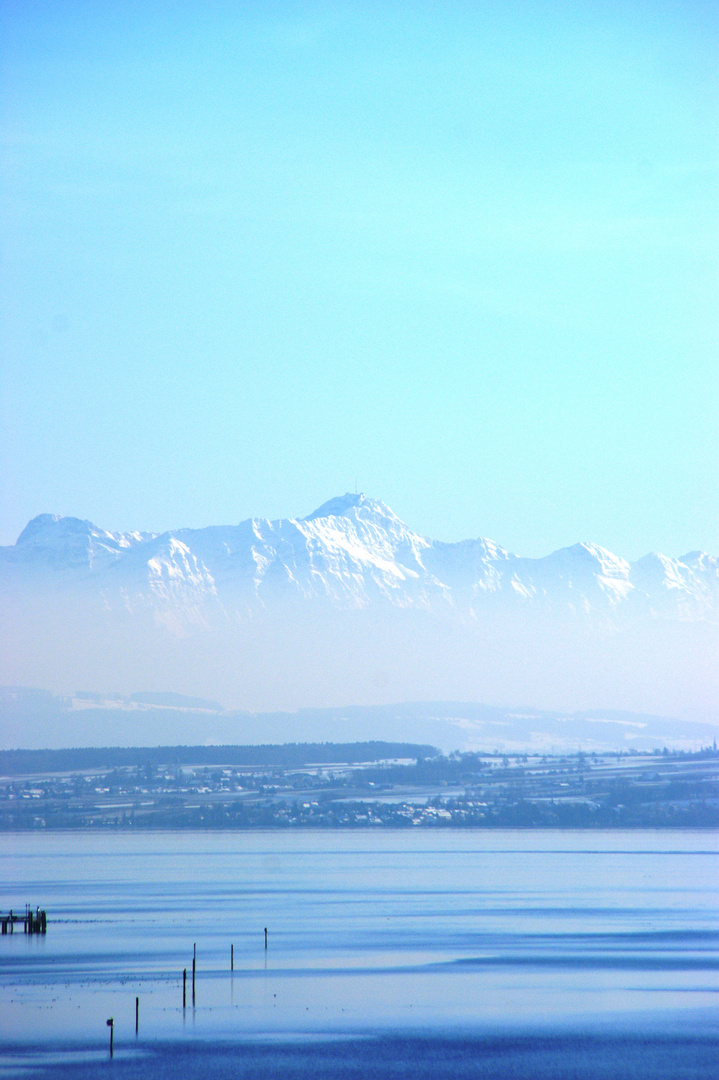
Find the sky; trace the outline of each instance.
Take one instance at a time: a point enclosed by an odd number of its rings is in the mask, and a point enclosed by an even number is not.
[[[0,544],[12,544],[29,519],[42,511],[77,516],[109,529],[166,529],[305,515],[331,497],[356,488],[384,501],[412,528],[440,540],[487,536],[520,555],[537,556],[584,539],[634,560],[648,551],[718,550],[719,372],[717,361],[718,4],[692,0],[404,2],[297,2],[1,0],[0,9],[2,128],[0,443]]]

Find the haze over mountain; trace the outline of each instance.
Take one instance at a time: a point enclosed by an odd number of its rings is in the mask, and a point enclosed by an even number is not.
[[[447,543],[417,535],[383,503],[356,493],[330,500],[303,519],[250,519],[237,525],[154,533],[110,533],[85,520],[42,514],[29,523],[13,546],[0,548],[0,581],[4,624],[0,683],[41,686],[66,695],[81,687],[130,693],[141,687],[216,699],[233,708],[262,710],[419,700],[521,702],[548,709],[619,708],[699,720],[715,719],[719,560],[699,551],[676,557],[651,553],[633,564],[592,543],[575,544],[535,560],[516,556],[486,538]]]

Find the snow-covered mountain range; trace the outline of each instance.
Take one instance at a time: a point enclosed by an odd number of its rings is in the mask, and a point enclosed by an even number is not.
[[[596,545],[580,543],[538,559],[516,557],[490,540],[478,538],[450,544],[414,533],[383,502],[352,493],[329,501],[304,518],[275,520],[253,518],[234,526],[215,526],[162,533],[110,533],[85,520],[42,514],[31,521],[12,547],[0,548],[0,586],[7,595],[31,590],[78,591],[88,598],[93,594],[106,610],[151,611],[156,621],[177,632],[194,624],[247,618],[255,611],[318,604],[341,610],[364,610],[376,607],[413,608],[441,613],[454,612],[479,621],[500,607],[506,611],[546,611],[587,619],[605,627],[641,617],[699,621],[715,619],[719,608],[719,559],[695,551],[677,558],[651,553],[633,564]]]
[[[80,690],[109,692],[170,691],[221,701],[227,708],[265,712],[342,705],[378,705],[401,701],[519,702],[546,710],[621,709],[703,722],[716,718],[719,591],[719,561],[698,551],[678,558],[653,554],[631,563],[593,544],[577,544],[536,560],[515,556],[486,538],[447,543],[416,534],[380,501],[352,494],[330,500],[303,519],[251,519],[236,525],[152,533],[111,533],[80,519],[42,515],[30,521],[15,545],[0,549],[0,684],[43,687],[66,696]]]

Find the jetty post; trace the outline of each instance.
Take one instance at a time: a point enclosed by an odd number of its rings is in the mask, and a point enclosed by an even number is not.
[[[183,969],[183,1011],[186,1007],[186,989],[187,973],[187,969]]]
[[[264,929],[264,947],[266,951],[268,947],[268,930],[266,926]]]
[[[135,1003],[135,1032],[137,1035],[139,1028],[139,996],[136,996]]]
[[[231,962],[230,969],[231,967],[231,971],[234,971],[234,944],[231,944],[231,954],[230,958]]]
[[[110,1030],[110,1055],[112,1058],[114,1051],[114,1020],[112,1017],[107,1019],[106,1023]]]

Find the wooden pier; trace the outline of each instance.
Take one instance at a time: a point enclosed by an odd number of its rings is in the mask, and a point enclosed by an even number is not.
[[[8,914],[0,913],[0,923],[2,935],[14,933],[14,925],[22,922],[24,934],[45,934],[47,929],[47,919],[46,912],[38,907],[34,911],[28,908],[22,913],[16,913],[11,909]]]

